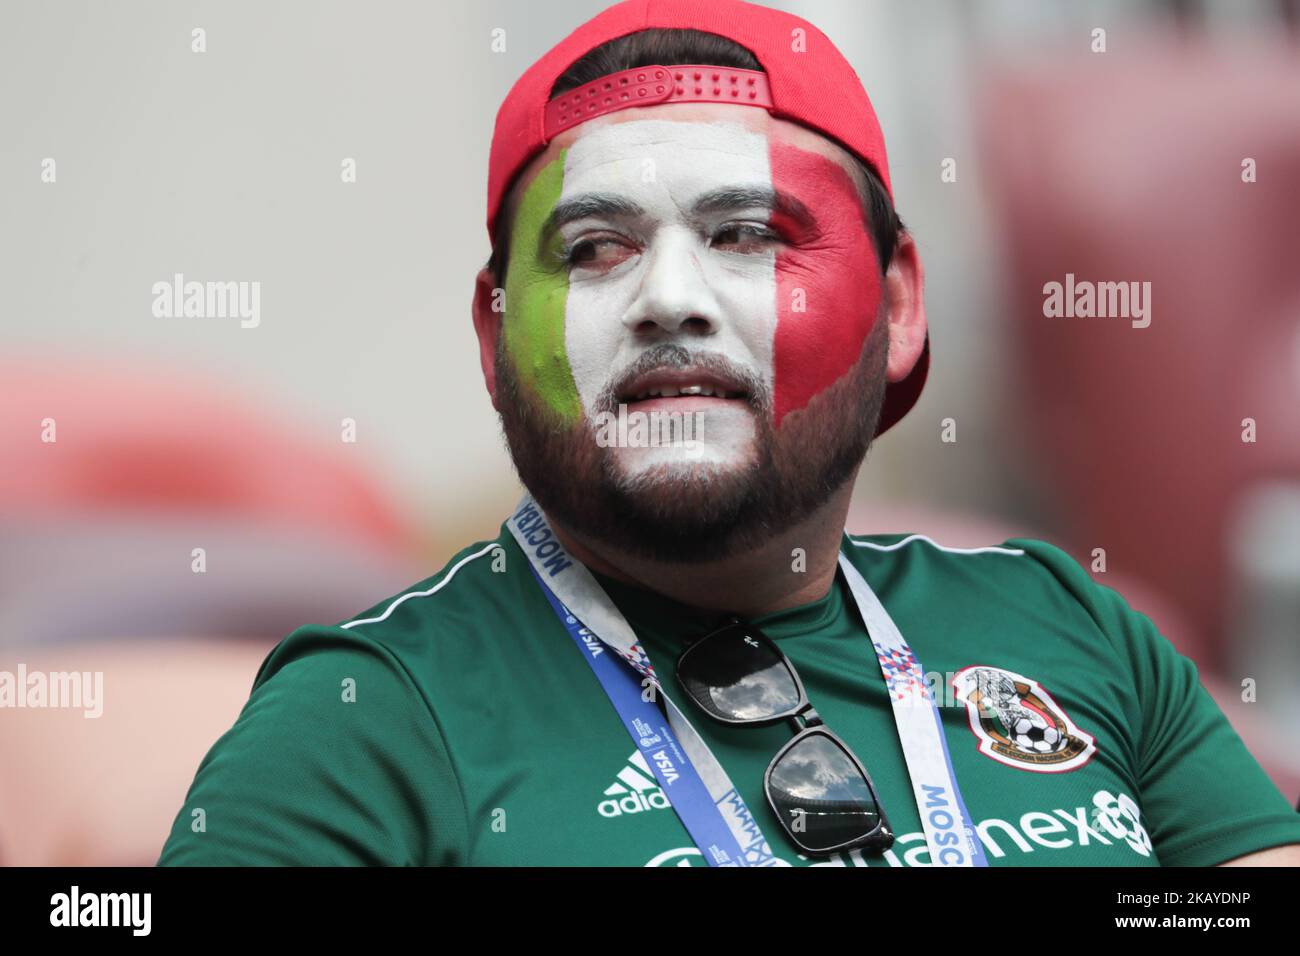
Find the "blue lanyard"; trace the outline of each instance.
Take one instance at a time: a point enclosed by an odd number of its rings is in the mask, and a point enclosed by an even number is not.
[[[649,660],[630,625],[582,564],[567,554],[531,496],[525,495],[507,526],[527,557],[531,571],[558,617],[590,665],[641,753],[646,757],[667,797],[709,865],[778,865],[756,821],[720,763],[687,718],[663,690]],[[913,793],[934,866],[988,866],[988,862],[957,784],[936,701],[928,691],[920,662],[864,578],[842,551],[838,559],[865,625],[887,685]],[[657,705],[644,699],[638,674],[656,689],[668,711],[668,719]]]
[[[530,568],[555,612],[591,667],[639,750],[653,771],[670,803],[711,866],[750,866],[731,830],[726,824],[698,773],[680,746],[664,714],[656,704],[646,699],[636,673],[616,660],[610,650],[565,607],[530,564]]]

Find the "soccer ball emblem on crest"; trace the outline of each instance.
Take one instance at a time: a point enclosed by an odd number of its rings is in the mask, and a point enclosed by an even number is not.
[[[1040,772],[1062,772],[1082,766],[1096,752],[1095,739],[1077,727],[1038,682],[1002,668],[979,665],[961,669],[951,681],[957,698],[965,704],[972,730],[979,741],[981,753],[1009,766]]]

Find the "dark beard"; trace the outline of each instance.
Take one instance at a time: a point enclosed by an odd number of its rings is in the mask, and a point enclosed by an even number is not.
[[[618,449],[600,447],[586,418],[570,425],[555,417],[518,379],[503,346],[497,349],[495,368],[499,414],[509,450],[521,481],[549,516],[579,534],[644,559],[676,563],[714,561],[753,548],[807,519],[850,479],[870,448],[883,407],[888,346],[888,320],[882,313],[875,324],[854,367],[800,410],[787,414],[778,433],[773,427],[770,395],[755,383],[748,400],[756,415],[755,456],[749,465],[728,469],[700,463],[684,474],[664,465],[629,478],[620,472],[614,456]],[[717,363],[673,344],[647,351],[635,368]],[[616,409],[613,392],[607,389],[598,404],[607,411]]]

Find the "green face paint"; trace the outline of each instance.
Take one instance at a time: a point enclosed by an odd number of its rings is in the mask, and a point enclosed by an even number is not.
[[[539,171],[522,195],[512,229],[506,286],[506,307],[502,330],[508,359],[513,363],[520,382],[530,387],[551,410],[565,421],[577,421],[583,410],[565,349],[565,323],[569,283],[567,267],[541,246],[543,224],[561,196],[567,149]]]

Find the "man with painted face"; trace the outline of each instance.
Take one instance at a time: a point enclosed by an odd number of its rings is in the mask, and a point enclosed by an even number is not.
[[[1198,681],[1195,668],[1117,595],[1048,543],[1019,539],[979,549],[949,549],[918,535],[845,535],[851,487],[873,437],[898,421],[919,395],[929,363],[921,258],[894,211],[883,139],[860,81],[829,40],[806,20],[736,1],[628,0],[586,23],[525,72],[499,111],[489,173],[490,263],[478,276],[473,312],[487,387],[527,494],[494,540],[472,544],[433,577],[336,626],[299,628],[267,657],[241,718],[205,758],[160,861],[167,864],[249,863],[555,865],[1179,865],[1297,861],[1300,819],[1261,770]],[[671,423],[673,440],[657,443],[612,420]]]

